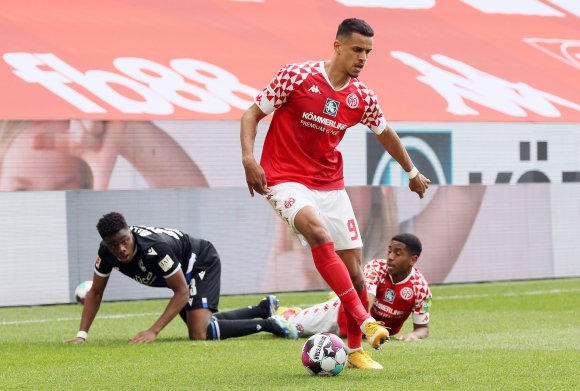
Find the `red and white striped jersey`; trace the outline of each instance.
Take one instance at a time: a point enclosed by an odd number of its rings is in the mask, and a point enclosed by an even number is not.
[[[264,144],[261,161],[269,186],[287,182],[298,182],[314,190],[335,190],[344,188],[343,163],[341,153],[336,149],[348,128],[360,123],[370,128],[374,133],[379,134],[386,128],[386,121],[374,93],[356,78],[351,78],[345,86],[337,90],[333,88],[325,71],[323,61],[301,63],[287,65],[281,69],[266,88],[255,98],[255,102],[262,111],[267,114],[274,113]]]

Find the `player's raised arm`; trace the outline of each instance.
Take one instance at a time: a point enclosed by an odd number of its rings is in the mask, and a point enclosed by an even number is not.
[[[265,173],[263,169],[254,157],[254,147],[257,131],[257,126],[260,120],[266,116],[255,103],[242,115],[241,124],[240,138],[242,150],[242,163],[244,168],[249,191],[252,196],[254,196],[254,191],[263,196],[269,192]]]

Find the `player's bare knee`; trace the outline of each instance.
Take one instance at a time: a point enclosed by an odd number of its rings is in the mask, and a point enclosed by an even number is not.
[[[326,228],[321,226],[317,226],[312,228],[307,238],[307,240],[312,247],[326,243],[332,241],[332,237]]]
[[[206,340],[207,338],[207,331],[205,330],[194,330],[189,332],[189,339],[192,340]]]

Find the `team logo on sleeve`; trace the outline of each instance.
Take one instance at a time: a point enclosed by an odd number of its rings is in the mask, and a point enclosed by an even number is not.
[[[97,269],[98,268],[99,268],[101,263],[101,259],[99,255],[97,255],[95,264]]]
[[[353,109],[359,106],[359,100],[356,94],[352,93],[348,95],[346,99],[346,102],[349,108]]]
[[[323,113],[329,115],[336,117],[335,116],[337,115],[340,103],[336,101],[329,98],[327,98],[324,108]]]
[[[388,288],[384,296],[385,301],[386,301],[391,304],[394,302],[396,294],[395,295],[395,291],[389,288]]]
[[[169,255],[166,255],[162,260],[158,262],[158,264],[164,272],[166,272],[171,269],[171,268],[174,264],[174,262]]]

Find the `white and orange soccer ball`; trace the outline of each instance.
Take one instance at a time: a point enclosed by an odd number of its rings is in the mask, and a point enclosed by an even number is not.
[[[89,280],[81,282],[76,288],[75,291],[75,297],[78,304],[84,305],[88,291],[91,289],[92,285],[92,281]]]

